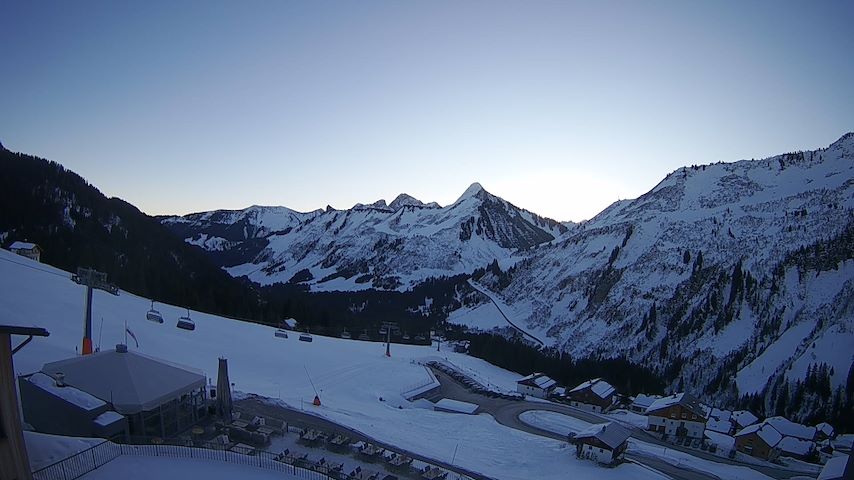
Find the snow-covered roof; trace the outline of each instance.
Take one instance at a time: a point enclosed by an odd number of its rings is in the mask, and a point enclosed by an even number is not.
[[[783,437],[773,426],[763,423],[761,424],[755,424],[747,427],[736,433],[735,437],[739,437],[750,434],[755,433],[770,447],[774,447],[781,441]]]
[[[844,449],[851,450],[854,445],[854,434],[841,434],[832,442],[834,447],[837,449]]]
[[[68,385],[61,387],[57,385],[55,379],[41,372],[37,372],[29,377],[29,382],[54,395],[84,410],[89,411],[103,407],[107,404],[100,399],[76,388]]]
[[[843,480],[846,468],[850,460],[850,455],[840,455],[831,458],[827,461],[817,478],[817,480]]]
[[[789,420],[783,417],[778,416],[768,418],[763,422],[770,424],[779,432],[785,436],[788,436],[810,441],[815,438],[816,428],[796,423]]]
[[[549,377],[541,373],[534,373],[525,377],[524,377],[517,381],[518,384],[522,384],[531,386],[535,386],[542,389],[547,390],[555,386],[557,382]]]
[[[647,408],[646,413],[649,413],[664,409],[672,406],[678,404],[697,415],[708,417],[708,410],[700,403],[698,399],[689,393],[685,392],[683,393],[675,394],[657,399]]]
[[[606,399],[614,393],[616,389],[607,382],[599,378],[595,378],[582,383],[570,390],[570,393],[580,391],[588,388],[599,397],[603,399]]]
[[[296,327],[298,323],[296,319],[291,318],[287,318],[283,320],[283,323],[289,327],[290,328],[294,328]]]
[[[19,249],[31,250],[37,246],[36,244],[28,242],[16,241],[9,248],[10,250]]]
[[[114,411],[107,411],[97,416],[93,421],[97,424],[101,426],[107,426],[112,424],[118,422],[122,421],[125,417],[118,413]]]
[[[824,434],[824,435],[829,437],[833,435],[835,431],[833,426],[825,422],[823,422],[816,425],[816,429]]]
[[[710,413],[710,417],[716,419],[723,421],[724,420],[729,420],[732,416],[732,412],[728,410],[724,410],[716,408],[712,408]]]
[[[723,420],[712,417],[708,419],[706,425],[706,429],[721,433],[727,434],[730,432],[732,423],[728,420]]]
[[[602,424],[596,424],[582,430],[575,435],[575,440],[586,438],[596,438],[613,449],[616,448],[630,437],[631,433],[625,428],[614,422]]]
[[[783,454],[790,453],[788,454],[807,455],[814,447],[813,442],[799,439],[794,437],[786,436],[775,446],[780,449]]]
[[[758,419],[755,415],[748,411],[744,410],[739,410],[732,413],[732,418],[739,427],[744,427],[757,423]]]
[[[435,406],[442,409],[466,414],[473,414],[479,406],[476,404],[445,398],[443,398],[436,403]]]
[[[646,410],[652,403],[662,397],[658,395],[652,395],[640,394],[635,397],[631,405]]]
[[[197,370],[171,363],[136,352],[118,352],[111,350],[50,363],[44,365],[41,371],[53,376],[61,372],[65,377],[65,383],[112,404],[114,409],[120,413],[131,414],[146,410],[150,410],[193,389],[204,387],[206,380],[205,375]]]

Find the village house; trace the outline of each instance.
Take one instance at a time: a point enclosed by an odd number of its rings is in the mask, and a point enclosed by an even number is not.
[[[736,430],[739,430],[754,424],[758,422],[758,418],[753,414],[746,410],[739,410],[733,412],[731,418],[735,426]]]
[[[766,423],[752,425],[745,428],[738,432],[735,436],[735,446],[736,450],[754,457],[769,460],[776,458],[778,451],[775,447],[779,444],[783,437],[774,427]]]
[[[627,429],[616,423],[610,423],[593,425],[579,432],[570,441],[575,444],[578,457],[593,460],[605,464],[611,464],[620,459],[627,447],[627,440],[631,434]]]
[[[701,404],[697,398],[688,393],[680,393],[661,398],[653,402],[647,410],[648,420],[648,430],[670,436],[687,437],[700,439],[704,437],[705,426],[708,419],[707,409]]]
[[[27,242],[15,241],[9,248],[10,251],[14,253],[31,259],[40,262],[40,256],[43,250],[36,244]]]
[[[603,412],[610,408],[614,403],[617,396],[615,388],[607,382],[600,378],[596,378],[582,383],[567,392],[566,397],[571,406],[586,409],[595,412]]]
[[[785,436],[778,444],[776,448],[780,451],[779,455],[798,459],[802,460],[806,460],[812,456],[815,451],[815,444],[811,441],[804,440],[793,437]]]
[[[658,400],[662,396],[655,395],[638,394],[633,400],[629,406],[629,410],[636,413],[644,414],[654,401]]]
[[[784,436],[793,437],[798,439],[810,441],[811,442],[815,440],[817,431],[816,427],[812,427],[796,423],[780,416],[776,416],[765,419],[764,422],[772,426]]]
[[[734,433],[735,427],[732,418],[732,412],[726,410],[722,410],[717,408],[713,408],[710,413],[706,425],[706,429],[715,432],[727,435]]]
[[[833,426],[825,422],[823,422],[816,425],[816,440],[820,441],[833,438],[835,434],[835,431]]]
[[[545,399],[546,399],[556,386],[556,381],[547,376],[542,373],[533,373],[517,381],[517,391],[523,394]]]
[[[854,478],[854,462],[850,462],[850,455],[839,455],[828,460],[818,476],[817,480],[849,480]]]

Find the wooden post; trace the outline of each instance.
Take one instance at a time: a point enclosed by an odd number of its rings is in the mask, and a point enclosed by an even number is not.
[[[16,389],[16,380],[12,363],[11,340],[11,335],[0,331],[0,479],[32,480],[32,476],[21,426]]]

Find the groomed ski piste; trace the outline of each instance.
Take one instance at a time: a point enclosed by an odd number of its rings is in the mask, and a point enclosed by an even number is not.
[[[502,389],[513,390],[519,375],[499,368],[478,359],[425,346],[392,345],[391,358],[386,357],[384,344],[315,336],[313,342],[300,342],[295,334],[286,339],[274,337],[274,328],[191,311],[197,330],[187,331],[174,327],[178,318],[186,313],[184,307],[156,304],[166,322],[160,325],[144,319],[151,300],[122,291],[118,297],[96,289],[93,302],[93,343],[105,350],[125,341],[125,321],[139,341],[138,349],[131,338],[129,349],[202,370],[215,382],[218,357],[228,358],[230,378],[236,391],[264,396],[351,428],[389,444],[497,479],[575,479],[655,479],[668,478],[642,465],[627,463],[614,468],[603,468],[590,461],[576,459],[574,446],[500,425],[489,414],[464,415],[421,409],[402,398],[402,393],[430,380],[425,367],[418,363],[441,356]],[[51,336],[35,339],[13,357],[16,374],[27,374],[40,370],[43,364],[75,356],[82,339],[84,287],[73,282],[67,272],[0,250],[0,318],[3,323],[44,327]],[[307,371],[323,402],[318,408],[310,404],[314,393]]]

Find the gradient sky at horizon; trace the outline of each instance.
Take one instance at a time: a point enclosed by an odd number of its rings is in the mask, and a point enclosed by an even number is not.
[[[0,4],[0,140],[7,148],[52,159],[77,172],[108,195],[121,197],[150,214],[176,214],[253,205],[283,205],[303,211],[326,207],[345,208],[406,192],[426,202],[451,203],[473,182],[519,206],[559,220],[588,219],[614,201],[639,196],[679,166],[768,156],[788,151],[824,147],[854,127],[854,2],[662,2],[511,2],[507,1],[353,2],[246,2],[6,1]]]

